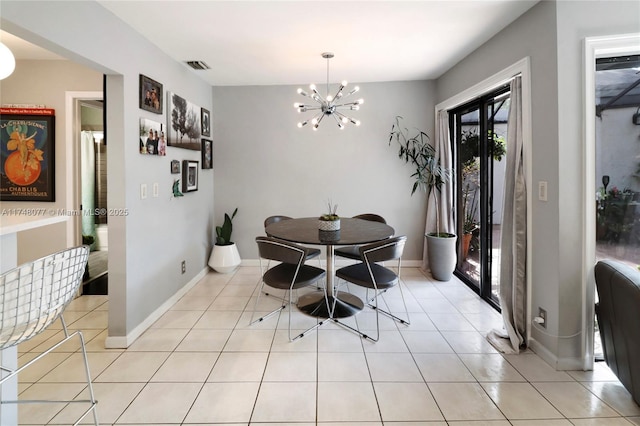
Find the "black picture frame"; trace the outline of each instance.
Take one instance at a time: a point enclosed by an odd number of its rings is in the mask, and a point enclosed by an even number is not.
[[[167,96],[167,145],[174,147],[198,151],[201,149],[201,107],[196,105],[176,94],[168,91]]]
[[[163,86],[162,84],[144,75],[140,74],[139,89],[140,90],[139,97],[139,108],[158,114],[163,114],[164,97]]]
[[[210,137],[211,135],[211,124],[210,111],[204,108],[201,108],[201,136],[205,136]]]
[[[180,172],[180,162],[177,160],[172,160],[171,163],[171,174],[179,174]]]
[[[55,117],[53,109],[34,109],[34,114],[28,113],[28,109],[21,109],[24,113],[12,113],[11,109],[0,109],[0,201],[35,201],[50,202],[55,201]]]
[[[198,189],[198,161],[188,160],[183,160],[182,169],[182,193],[197,191]]]
[[[213,169],[213,152],[212,141],[207,139],[202,139],[202,144],[201,153],[202,157],[201,162],[202,169]]]

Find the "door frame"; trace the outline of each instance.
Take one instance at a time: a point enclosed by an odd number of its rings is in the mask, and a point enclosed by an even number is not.
[[[66,211],[71,213],[69,215],[69,224],[67,228],[67,247],[75,246],[82,243],[81,227],[81,213],[79,209],[81,202],[80,157],[80,147],[81,115],[80,106],[83,101],[89,101],[104,100],[104,95],[103,91],[67,91],[65,94],[65,112],[66,118],[65,123],[66,145],[68,149],[66,150],[67,158],[66,181],[68,185],[65,207]]]
[[[436,105],[435,110],[435,119],[437,124],[438,112],[453,109],[501,86],[507,83],[516,75],[521,75],[522,83],[522,106],[523,148],[525,179],[530,189],[533,180],[532,173],[532,141],[531,102],[531,73],[530,58],[527,56],[482,81]],[[529,344],[531,335],[531,323],[532,319],[531,310],[532,250],[531,244],[527,244],[526,259],[527,269],[526,274],[527,278],[526,337],[527,346]],[[532,191],[528,190],[527,195],[527,240],[532,241]]]
[[[596,141],[595,126],[595,91],[596,59],[606,57],[623,56],[633,54],[640,54],[640,33],[592,37],[584,38],[584,127],[584,149],[583,153],[584,171],[584,181],[583,232],[582,303],[583,328],[582,339],[582,361],[584,370],[592,370],[594,362],[595,306],[595,278],[594,273],[596,245],[596,187],[595,164]]]

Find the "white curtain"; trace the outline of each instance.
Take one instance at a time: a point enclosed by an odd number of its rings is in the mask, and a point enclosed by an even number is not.
[[[81,131],[81,182],[82,222],[82,234],[96,237],[95,216],[88,213],[94,210],[95,206],[95,140],[92,132],[88,131]]]
[[[438,210],[439,228],[438,232],[445,232],[454,233],[455,227],[455,216],[453,208],[454,193],[453,192],[453,177],[442,185],[440,191],[434,191],[427,196],[427,210],[425,228],[425,234],[437,231],[436,210]],[[447,110],[439,110],[437,114],[435,146],[434,145],[436,158],[439,159],[442,167],[448,170],[453,170],[452,154],[451,143],[449,135],[449,116]],[[426,237],[423,241],[423,253],[422,270],[429,270]]]
[[[500,302],[504,326],[504,330],[493,330],[486,336],[495,348],[505,353],[518,353],[525,342],[526,326],[526,229],[527,191],[525,178],[522,131],[522,85],[520,76],[516,76],[511,82],[511,103],[508,120],[505,189],[501,235],[501,255],[499,283],[500,287]]]

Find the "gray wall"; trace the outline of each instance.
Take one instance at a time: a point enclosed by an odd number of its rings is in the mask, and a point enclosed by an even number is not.
[[[139,74],[144,74],[162,83],[165,89],[176,93],[196,104],[211,110],[211,87],[184,65],[177,63],[120,21],[96,2],[25,2],[3,1],[1,23],[3,29],[101,73],[107,73],[108,172],[109,208],[128,208],[128,216],[109,217],[109,289],[110,295],[109,336],[115,338],[127,336],[167,300],[205,268],[211,246],[213,207],[213,171],[200,170],[199,190],[176,200],[170,196],[174,175],[170,175],[170,160],[200,160],[200,152],[168,147],[166,158],[139,155],[139,118],[144,117],[166,123],[167,114],[157,115],[138,108]],[[149,198],[140,201],[140,186],[143,182],[148,185]],[[153,182],[159,182],[159,198],[150,196]],[[187,274],[180,274],[180,260],[186,260]],[[12,79],[6,79],[1,88],[4,94]],[[57,183],[63,188],[69,183],[63,180]],[[64,134],[58,140],[65,141]],[[34,102],[40,99],[27,99]]]
[[[0,104],[12,103],[19,104],[44,104],[48,107],[55,109],[56,118],[55,137],[55,202],[2,202],[2,208],[64,209],[67,205],[67,188],[70,184],[66,182],[67,158],[67,150],[65,124],[66,119],[65,100],[65,91],[102,91],[102,74],[66,60],[55,60],[37,61],[18,60],[13,74],[0,82]],[[66,248],[66,235],[68,223],[59,223],[42,229],[18,232],[18,262],[23,263]],[[47,234],[47,238],[42,238],[43,232]]]
[[[547,353],[547,360],[561,368],[581,365],[581,336],[575,332],[581,329],[582,254],[583,238],[582,234],[583,184],[583,69],[581,61],[583,54],[583,39],[587,36],[630,33],[640,31],[640,5],[636,2],[545,2],[539,3],[517,20],[442,76],[437,82],[438,103],[478,83],[526,56],[531,58],[532,163],[533,189],[541,179],[548,182],[548,202],[542,202],[533,197],[531,225],[533,230],[532,247],[532,310],[540,306],[548,311],[547,335],[533,328],[532,337]],[[570,335],[574,338],[560,338]]]
[[[358,95],[366,100],[360,110],[350,114],[363,122],[359,127],[348,125],[341,131],[333,121],[324,120],[316,132],[309,126],[299,129],[297,123],[312,113],[298,114],[292,104],[304,99],[296,93],[298,87],[307,87],[308,83],[296,86],[213,87],[213,122],[216,223],[221,223],[224,213],[239,208],[234,224],[233,238],[243,259],[258,259],[255,236],[264,234],[263,221],[269,215],[280,214],[296,217],[318,216],[326,211],[327,199],[338,205],[338,214],[347,217],[368,212],[378,213],[387,219],[398,235],[403,234],[408,236],[404,260],[421,260],[426,208],[425,196],[420,192],[410,196],[412,185],[411,168],[398,159],[396,146],[388,146],[388,135],[396,115],[403,116],[406,127],[418,127],[433,135],[434,109],[434,85],[432,81],[361,83]]]

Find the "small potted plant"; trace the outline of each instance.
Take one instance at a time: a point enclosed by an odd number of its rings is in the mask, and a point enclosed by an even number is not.
[[[322,231],[336,231],[340,229],[340,218],[337,214],[337,204],[333,206],[330,199],[327,204],[328,204],[328,212],[320,216],[318,222],[318,229]]]
[[[237,214],[238,208],[236,208],[231,215],[225,213],[224,221],[222,226],[216,226],[216,241],[209,259],[208,265],[216,271],[222,273],[228,273],[232,272],[240,265],[241,261],[237,247],[235,243],[231,241],[231,236],[233,228],[232,224],[232,220]]]

